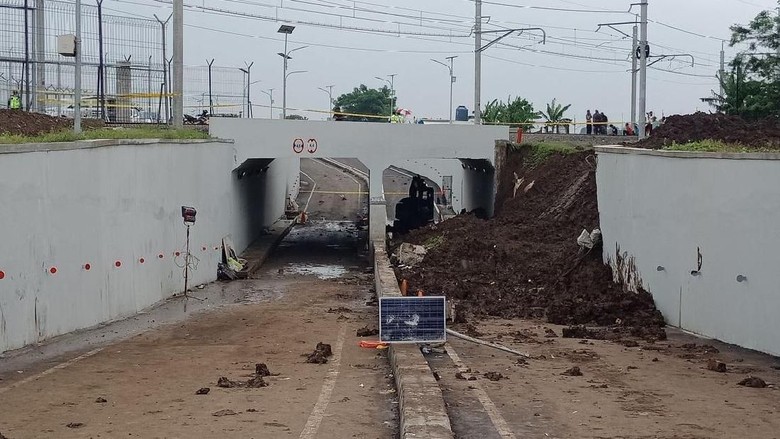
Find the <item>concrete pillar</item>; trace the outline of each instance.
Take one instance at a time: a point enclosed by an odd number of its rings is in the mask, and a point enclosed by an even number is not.
[[[131,122],[131,111],[132,101],[130,95],[132,88],[132,83],[130,62],[121,61],[116,64],[116,105],[115,109],[116,117],[116,122],[125,123]]]
[[[384,247],[386,235],[387,215],[387,203],[384,195],[383,180],[383,172],[390,165],[383,161],[363,160],[363,162],[369,169],[369,198],[370,202],[369,211],[369,239],[373,242],[375,247],[381,244],[382,248]]]

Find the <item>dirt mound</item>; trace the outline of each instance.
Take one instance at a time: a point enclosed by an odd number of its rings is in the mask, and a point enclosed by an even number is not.
[[[73,120],[68,118],[58,117],[54,117],[43,114],[18,110],[0,109],[0,135],[26,135],[30,136],[65,130],[72,128],[73,124]],[[88,119],[82,121],[83,128],[96,128],[104,126],[103,122],[99,120]]]
[[[747,121],[737,116],[729,116],[699,112],[688,115],[676,115],[667,117],[663,124],[653,132],[651,136],[632,146],[653,149],[658,149],[671,144],[682,144],[705,140],[713,140],[753,147],[775,148],[780,146],[780,118],[770,118],[754,121]]]
[[[331,345],[320,342],[316,346],[315,350],[307,356],[306,363],[319,364],[326,364],[328,361],[328,357],[331,357],[333,355]]]
[[[398,279],[408,279],[410,291],[423,290],[426,295],[443,295],[458,301],[458,310],[479,317],[488,315],[506,318],[545,318],[551,323],[567,325],[586,324],[617,325],[622,333],[630,333],[649,338],[666,338],[663,329],[664,322],[649,293],[628,292],[613,282],[611,269],[602,262],[601,247],[583,253],[576,242],[583,229],[593,230],[599,223],[596,195],[595,170],[590,152],[554,155],[538,166],[527,166],[524,162],[528,149],[508,154],[505,167],[500,176],[495,218],[485,221],[470,215],[462,215],[435,227],[415,231],[401,239],[417,244],[436,243],[428,252],[422,264],[412,268],[397,269]],[[536,182],[529,192],[518,191],[516,196],[505,186],[514,185],[514,173],[527,182]]]

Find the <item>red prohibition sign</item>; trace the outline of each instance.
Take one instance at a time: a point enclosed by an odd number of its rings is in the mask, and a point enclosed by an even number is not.
[[[313,154],[317,151],[318,147],[318,143],[316,139],[312,138],[308,140],[307,145],[307,151],[312,154]]]
[[[304,149],[304,140],[300,138],[296,138],[293,142],[292,147],[293,151],[298,154],[302,153]]]

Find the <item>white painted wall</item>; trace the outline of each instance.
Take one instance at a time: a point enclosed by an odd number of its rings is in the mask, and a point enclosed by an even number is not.
[[[703,335],[780,356],[780,320],[777,316],[780,306],[780,230],[777,223],[780,210],[780,154],[708,154],[663,152],[610,147],[598,148],[597,178],[600,219],[604,240],[604,257],[615,266],[617,248],[636,264],[635,274],[645,288],[651,292],[669,324]],[[697,247],[702,255],[701,275],[693,276],[690,272],[697,269]],[[737,275],[747,276],[747,282],[736,282]]]
[[[133,314],[183,289],[181,258],[175,258],[175,252],[184,250],[185,232],[180,213],[181,204],[198,208],[197,223],[191,228],[191,252],[201,260],[192,277],[193,284],[215,280],[221,238],[231,233],[238,251],[244,249],[258,234],[262,226],[283,213],[285,196],[291,164],[289,160],[272,163],[267,173],[239,180],[232,170],[237,166],[233,143],[202,141],[176,143],[151,141],[103,141],[11,147],[0,149],[0,269],[5,275],[0,281],[0,351],[17,348],[55,336]],[[49,272],[51,267],[57,267],[56,275]],[[88,262],[91,270],[83,269]]]

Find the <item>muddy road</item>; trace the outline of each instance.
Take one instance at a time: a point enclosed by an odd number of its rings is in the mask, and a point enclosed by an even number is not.
[[[160,438],[397,438],[397,397],[385,351],[359,348],[358,329],[376,326],[377,312],[365,242],[366,230],[359,230],[353,221],[315,220],[292,229],[260,270],[247,280],[214,283],[192,291],[197,298],[181,298],[117,324],[75,335],[0,357],[0,434],[10,438],[102,438],[125,437]],[[359,201],[345,208],[340,198],[334,199],[324,216],[357,216]],[[306,362],[319,343],[331,345],[324,362]],[[335,192],[343,188],[337,185],[329,187]]]

